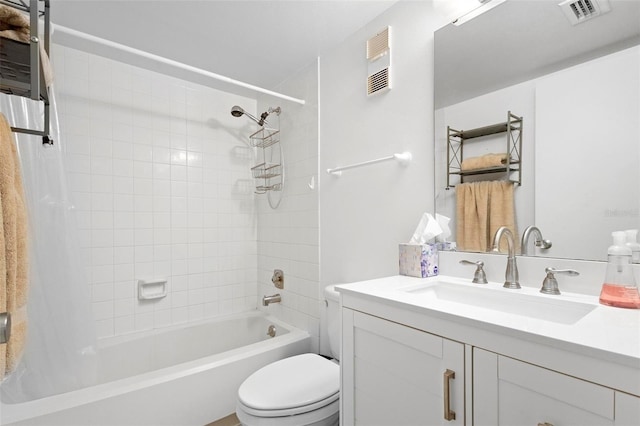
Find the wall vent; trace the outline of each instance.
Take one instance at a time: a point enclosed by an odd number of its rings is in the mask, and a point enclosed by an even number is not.
[[[608,0],[565,0],[559,4],[565,15],[572,25],[576,25],[596,17],[610,11],[611,8]]]
[[[367,41],[366,52],[366,56],[368,61],[367,84],[367,95],[377,94],[385,91],[391,88],[390,72],[391,64],[391,27],[387,26],[386,28],[379,32],[373,37]]]
[[[389,52],[390,46],[390,27],[386,27],[386,28],[367,41],[366,48],[366,56],[368,60],[373,61],[384,55]]]
[[[385,68],[369,76],[367,80],[367,94],[371,95],[382,92],[391,88],[390,83],[390,68]]]

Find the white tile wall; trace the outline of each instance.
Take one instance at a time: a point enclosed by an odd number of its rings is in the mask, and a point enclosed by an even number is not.
[[[282,294],[282,302],[262,309],[274,314],[290,324],[309,331],[312,336],[312,351],[317,352],[319,348],[319,334],[321,310],[324,306],[319,289],[319,254],[318,187],[309,188],[312,177],[317,183],[318,157],[318,76],[316,64],[312,64],[281,84],[278,89],[284,93],[305,99],[305,106],[282,102],[274,104],[272,100],[260,100],[258,111],[264,111],[270,106],[281,106],[281,140],[285,161],[285,186],[281,203],[276,210],[271,209],[264,195],[258,197],[258,298],[278,292]],[[285,271],[285,289],[277,290],[270,281],[275,268]]]
[[[223,92],[55,44],[52,58],[55,69],[62,143],[65,148],[70,186],[78,214],[81,241],[86,262],[95,320],[99,337],[115,335],[247,310],[255,309],[257,297],[257,215],[253,192],[249,189],[251,156],[242,140],[252,130],[250,121],[234,118],[229,113],[231,106],[238,104],[250,111],[257,105],[255,100]],[[160,301],[138,301],[136,279],[168,278],[170,295]]]

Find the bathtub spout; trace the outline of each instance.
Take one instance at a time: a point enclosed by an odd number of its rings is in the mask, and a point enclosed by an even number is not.
[[[272,303],[277,303],[281,302],[281,298],[280,294],[274,294],[276,295],[268,296],[263,296],[262,302],[263,306],[267,306]]]

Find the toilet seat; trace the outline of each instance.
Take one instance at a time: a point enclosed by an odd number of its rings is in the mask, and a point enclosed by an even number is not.
[[[238,393],[238,405],[245,413],[260,417],[280,417],[304,414],[331,405],[339,399],[339,365],[316,354],[302,354],[275,362],[260,369],[247,378],[240,387]]]

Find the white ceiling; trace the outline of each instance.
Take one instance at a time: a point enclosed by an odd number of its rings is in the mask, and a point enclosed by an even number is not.
[[[319,54],[337,45],[394,4],[397,0],[296,0],[201,0],[197,1],[185,0],[51,0],[51,14],[53,23],[161,56],[263,88],[271,89],[303,67],[313,63]]]

